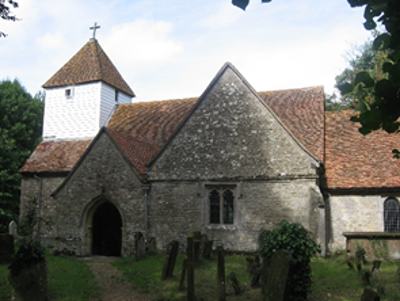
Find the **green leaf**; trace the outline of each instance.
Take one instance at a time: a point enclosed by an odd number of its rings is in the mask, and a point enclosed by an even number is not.
[[[389,47],[391,39],[391,37],[389,34],[385,33],[383,33],[375,38],[373,42],[372,48],[375,50],[383,49],[387,49]]]
[[[262,0],[262,3],[268,3],[272,1],[273,0]]]
[[[354,90],[354,86],[352,84],[348,83],[344,83],[337,86],[337,87],[343,96],[344,95],[350,93]]]
[[[349,3],[351,7],[357,7],[366,5],[368,2],[368,0],[348,0],[348,4]]]
[[[354,85],[356,85],[360,83],[362,83],[367,87],[371,87],[374,85],[374,81],[368,73],[364,71],[357,73],[354,81]]]
[[[393,90],[394,88],[392,84],[389,80],[385,79],[378,81],[375,86],[375,92],[377,96],[384,97],[384,98],[389,96],[389,95],[393,94],[394,91]]]
[[[372,19],[370,20],[366,20],[363,25],[364,25],[365,29],[367,30],[371,30],[375,29],[377,25],[376,24]]]
[[[249,0],[232,0],[232,4],[242,9],[243,10],[245,10],[249,3]]]

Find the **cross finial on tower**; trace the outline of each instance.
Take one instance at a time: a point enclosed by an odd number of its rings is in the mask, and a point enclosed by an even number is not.
[[[96,22],[95,21],[94,26],[90,27],[90,30],[93,30],[93,39],[95,39],[96,30],[100,28],[100,26],[96,24],[98,23]]]

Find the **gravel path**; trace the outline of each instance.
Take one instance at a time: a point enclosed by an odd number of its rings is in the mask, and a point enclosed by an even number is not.
[[[113,257],[96,256],[85,259],[89,267],[94,274],[95,275],[95,279],[102,289],[101,297],[101,301],[151,301],[150,296],[141,294],[137,292],[133,289],[131,284],[125,280],[122,273],[117,268],[112,265],[112,262],[118,258]]]

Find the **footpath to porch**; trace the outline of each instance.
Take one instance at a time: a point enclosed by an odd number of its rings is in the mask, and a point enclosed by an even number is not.
[[[112,262],[116,260],[117,257],[94,256],[82,259],[86,261],[91,271],[94,273],[96,282],[99,284],[102,290],[101,295],[101,301],[152,301],[151,297],[148,295],[141,294],[134,290],[131,283],[125,280],[123,274],[117,268],[112,265]]]

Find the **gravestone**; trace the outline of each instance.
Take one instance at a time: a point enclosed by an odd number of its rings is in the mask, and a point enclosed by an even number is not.
[[[287,283],[290,276],[289,274],[291,266],[293,263],[293,259],[289,251],[283,250],[278,250],[272,255],[266,284],[265,292],[264,301],[282,301],[287,300]]]
[[[225,263],[224,250],[221,244],[218,244],[217,249],[217,261],[218,259],[217,266],[217,274],[218,283],[219,301],[224,301],[226,300],[225,287]]]
[[[18,231],[17,224],[14,220],[9,223],[9,234],[14,236],[14,239],[18,238],[17,237]]]
[[[201,231],[195,231],[194,233],[193,231],[194,247],[194,259],[195,263],[197,263],[199,262],[200,250],[201,240],[202,236],[200,232]]]
[[[134,235],[134,236],[135,256],[137,261],[138,260],[141,259],[145,254],[146,249],[145,246],[145,242],[143,234],[140,232],[136,232]]]
[[[187,239],[187,300],[189,301],[193,301],[195,300],[195,296],[194,275],[194,246],[193,235],[188,234]]]
[[[147,238],[146,247],[146,253],[155,253],[157,250],[156,246],[156,242],[155,237],[149,237]]]
[[[380,301],[380,298],[378,294],[373,290],[369,288],[365,288],[363,294],[361,298],[361,301]]]
[[[202,257],[205,259],[209,259],[211,258],[211,254],[213,242],[213,240],[208,240],[204,242],[203,252],[202,253]]]
[[[185,258],[183,262],[182,267],[181,276],[179,284],[179,290],[182,291],[183,291],[185,287],[184,283],[185,284],[186,275],[187,265],[187,259]]]
[[[12,235],[6,234],[0,234],[0,264],[6,264],[11,262],[12,261],[12,257],[14,253],[14,238]]]
[[[173,272],[175,267],[176,259],[178,254],[179,246],[179,242],[174,240],[167,247],[167,252],[161,279],[164,280],[173,276]]]

